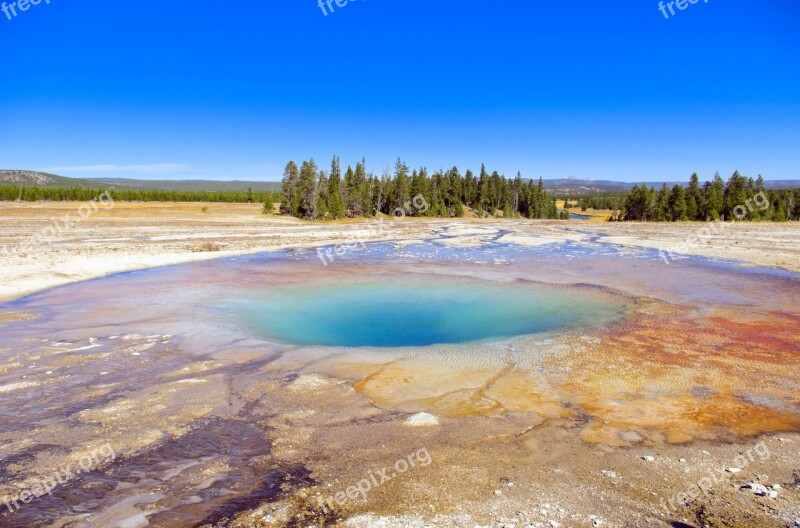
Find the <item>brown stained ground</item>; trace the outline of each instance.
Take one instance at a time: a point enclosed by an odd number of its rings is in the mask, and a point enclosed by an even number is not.
[[[582,342],[581,347],[548,357],[549,369],[563,374],[547,375],[517,366],[511,357],[503,364],[488,366],[464,366],[452,372],[429,361],[422,364],[412,359],[402,359],[378,366],[354,384],[354,388],[385,408],[411,412],[423,411],[450,417],[501,415],[514,412],[532,413],[540,419],[570,417],[576,407],[593,418],[580,434],[585,441],[624,446],[633,445],[620,436],[632,430],[642,437],[676,444],[702,439],[747,437],[765,432],[800,431],[800,397],[797,390],[800,368],[796,357],[786,351],[800,349],[800,336],[794,331],[796,316],[770,312],[762,322],[747,320],[738,324],[720,316],[686,319],[684,309],[662,305],[656,314],[631,315],[625,322]]]

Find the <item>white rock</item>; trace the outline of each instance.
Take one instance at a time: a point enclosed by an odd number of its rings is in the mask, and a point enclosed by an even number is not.
[[[601,473],[604,476],[610,478],[617,478],[618,474],[617,476],[616,472],[608,470],[602,470]]]
[[[679,462],[684,463],[686,462],[686,459],[685,458],[681,458],[680,457]]]
[[[735,467],[731,467],[726,469],[727,472],[734,474],[741,472],[743,470],[740,468]]]
[[[421,412],[414,415],[410,417],[405,421],[405,425],[413,427],[426,427],[439,425],[438,419],[434,416],[428,413]]]
[[[760,484],[756,483],[749,483],[745,487],[750,490],[755,494],[761,496],[765,496],[768,491],[766,487]]]
[[[553,520],[551,520],[547,522],[552,528],[556,528],[560,526],[560,525],[557,521]]]
[[[778,492],[773,490],[768,490],[765,495],[767,498],[774,499],[778,497]]]
[[[641,458],[646,461],[651,462],[655,461],[655,457],[648,455],[644,456]]]
[[[772,489],[776,490],[781,489],[781,485],[776,483],[769,486]]]

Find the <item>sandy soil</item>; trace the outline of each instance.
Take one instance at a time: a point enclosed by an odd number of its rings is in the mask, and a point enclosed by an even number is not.
[[[226,256],[289,248],[383,240],[406,241],[428,238],[443,230],[459,237],[448,241],[452,245],[476,245],[497,234],[499,229],[509,231],[506,241],[520,244],[537,245],[568,240],[578,241],[596,239],[623,246],[647,247],[664,250],[666,263],[679,253],[740,260],[747,263],[800,271],[800,222],[778,224],[754,223],[727,224],[712,230],[704,223],[656,224],[567,221],[513,221],[497,219],[441,219],[363,220],[332,223],[311,223],[273,215],[263,215],[259,204],[143,203],[117,203],[108,210],[102,208],[76,223],[82,203],[19,203],[1,202],[0,207],[0,266],[3,270],[3,280],[0,284],[0,300],[7,300],[42,289],[103,276],[112,273]],[[29,244],[30,238],[49,226],[54,226],[55,235],[37,243]],[[63,229],[65,215],[75,226]]]

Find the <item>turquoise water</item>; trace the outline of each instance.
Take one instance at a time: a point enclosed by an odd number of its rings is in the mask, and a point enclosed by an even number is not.
[[[608,298],[594,297],[591,292],[577,297],[575,291],[520,285],[491,284],[476,281],[468,283],[419,282],[408,284],[366,283],[284,287],[252,298],[230,301],[224,312],[255,333],[278,341],[305,345],[395,347],[474,342],[494,338],[503,338],[585,325],[595,325],[611,320],[619,307],[609,306]]]

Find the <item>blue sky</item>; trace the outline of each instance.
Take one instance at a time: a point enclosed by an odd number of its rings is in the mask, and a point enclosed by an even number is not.
[[[49,0],[9,19],[0,13],[0,168],[45,170],[68,176],[277,180],[287,160],[314,157],[325,167],[335,152],[348,164],[366,156],[369,168],[379,173],[399,155],[411,166],[479,168],[481,162],[507,175],[553,178],[569,177],[637,181],[685,180],[694,171],[709,179],[717,169],[726,177],[735,170],[772,179],[800,179],[800,3],[795,0],[703,0],[665,20],[656,1],[480,0],[356,0],[325,17],[315,0],[213,2],[197,1]]]

